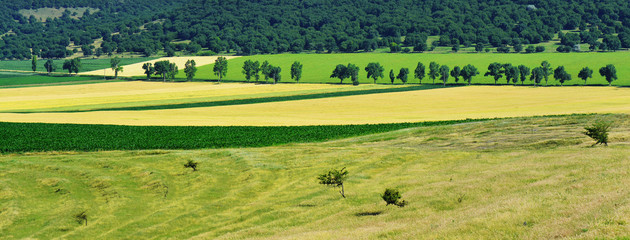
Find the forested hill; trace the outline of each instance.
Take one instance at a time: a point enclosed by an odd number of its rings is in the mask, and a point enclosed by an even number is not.
[[[0,58],[29,58],[31,51],[45,58],[67,57],[70,53],[64,48],[72,43],[84,47],[89,54],[103,54],[121,52],[135,52],[149,55],[163,51],[171,54],[176,50],[185,50],[193,54],[203,47],[216,52],[234,52],[241,54],[274,53],[291,51],[296,52],[308,50],[350,52],[372,50],[379,47],[389,47],[394,43],[421,51],[432,49],[426,45],[426,36],[439,35],[440,39],[436,43],[443,46],[461,45],[468,46],[477,44],[496,47],[538,43],[548,41],[561,30],[579,30],[577,34],[569,36],[564,43],[568,46],[576,42],[593,43],[603,38],[620,42],[620,47],[630,47],[630,2],[626,0],[549,0],[503,0],[491,1],[469,0],[225,0],[182,0],[178,1],[158,0],[149,1],[143,0],[78,0],[21,1],[11,0],[2,7],[0,30],[4,32],[11,30],[16,33],[4,36],[0,42]],[[102,10],[77,20],[67,17],[44,23],[16,14],[19,9],[64,6],[73,7],[84,6]],[[192,40],[191,44],[172,44],[182,40]],[[103,39],[103,45],[93,44],[96,39]]]

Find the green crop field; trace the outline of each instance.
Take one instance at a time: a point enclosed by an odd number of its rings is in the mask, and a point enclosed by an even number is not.
[[[473,78],[473,84],[485,84],[494,83],[493,78],[483,76],[491,62],[508,63],[515,65],[527,65],[531,70],[545,60],[551,63],[552,67],[565,66],[566,71],[574,78],[564,85],[582,85],[583,81],[576,76],[583,67],[593,68],[593,78],[588,80],[587,84],[598,85],[608,85],[605,79],[597,73],[600,68],[608,64],[615,64],[619,80],[612,83],[615,85],[630,86],[630,53],[625,52],[593,53],[589,52],[581,53],[546,53],[524,54],[474,53],[440,54],[422,53],[407,54],[379,53],[331,54],[290,54],[246,56],[228,60],[228,71],[226,79],[244,81],[244,76],[241,72],[243,64],[246,60],[261,61],[267,60],[271,65],[282,67],[282,82],[291,82],[290,73],[290,66],[295,61],[300,61],[303,65],[303,77],[302,82],[327,83],[339,82],[339,80],[330,78],[332,71],[337,64],[345,64],[352,63],[360,67],[359,82],[364,83],[372,83],[372,79],[367,79],[364,69],[369,62],[378,62],[385,67],[385,79],[379,79],[378,83],[390,83],[388,75],[391,68],[398,74],[399,69],[405,67],[410,69],[411,75],[408,83],[418,83],[418,79],[413,79],[413,72],[418,62],[422,62],[426,67],[428,74],[428,66],[430,62],[434,61],[442,65],[447,65],[451,69],[455,66],[463,67],[468,64],[475,65],[481,74]],[[202,79],[212,76],[212,65],[198,67],[197,78]],[[548,85],[561,85],[550,76]],[[422,83],[430,83],[433,81],[426,76]],[[179,71],[178,78],[185,78],[183,71]],[[505,85],[505,77],[498,81]],[[454,79],[450,77],[448,83],[454,83]],[[346,79],[345,83],[351,83],[350,79]],[[524,84],[533,84],[529,80]],[[395,81],[400,85],[399,79]]]
[[[79,84],[84,83],[93,83],[105,81],[101,78],[97,77],[73,76],[49,76],[36,74],[26,73],[0,72],[0,88],[6,88],[23,87],[36,86],[59,85]]]
[[[80,72],[92,71],[101,69],[110,68],[110,58],[103,58],[101,59],[82,59],[81,61],[82,67]],[[11,61],[0,61],[0,70],[32,71],[32,64],[30,60],[22,60],[18,61],[15,60]],[[156,59],[155,57],[151,58],[121,58],[121,65],[127,65],[151,60]],[[66,61],[62,59],[60,60],[53,60],[57,68],[55,72],[67,73],[67,70],[62,70],[63,62]],[[45,72],[46,70],[44,66],[46,59],[38,59],[37,66],[38,64],[37,71],[40,72]]]
[[[146,238],[193,239],[541,239],[625,239],[630,237],[630,177],[630,119],[628,115],[575,115],[550,117],[502,119],[461,124],[419,127],[320,143],[304,143],[255,148],[229,148],[219,149],[28,153],[0,155],[0,239],[142,239]],[[597,121],[614,121],[609,147],[591,147],[593,141],[582,134],[583,127]],[[342,198],[336,189],[318,184],[317,175],[344,166],[350,174],[344,185],[347,198]],[[380,196],[386,187],[398,189],[407,203],[406,207],[386,206]],[[198,162],[197,172],[183,166],[188,160]]]

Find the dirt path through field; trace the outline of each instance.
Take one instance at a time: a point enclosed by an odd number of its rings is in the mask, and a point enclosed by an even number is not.
[[[169,60],[167,61],[173,62],[177,65],[180,71],[183,71],[186,62],[191,59],[195,61],[198,67],[204,65],[212,64],[220,56],[193,56],[189,57],[166,57],[138,63],[123,66],[123,72],[119,72],[119,76],[123,77],[144,76],[144,69],[142,69],[143,64],[148,63],[154,63],[158,61]],[[111,68],[106,68],[108,69],[103,69],[86,72],[79,73],[79,75],[101,75],[114,76],[114,73]],[[236,58],[239,56],[224,56],[228,59]]]

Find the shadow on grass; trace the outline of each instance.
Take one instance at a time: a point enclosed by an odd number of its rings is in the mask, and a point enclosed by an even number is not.
[[[377,216],[383,213],[382,211],[366,211],[364,212],[360,212],[355,214],[355,216],[359,217],[370,216]]]

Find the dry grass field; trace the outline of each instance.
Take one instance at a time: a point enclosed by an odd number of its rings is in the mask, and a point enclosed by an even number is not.
[[[144,239],[153,238],[176,239],[625,239],[630,236],[630,121],[627,115],[583,115],[576,116],[505,119],[447,126],[423,127],[321,143],[293,144],[260,148],[230,148],[224,149],[33,153],[0,155],[0,239]],[[584,126],[601,120],[614,122],[609,147],[590,147],[593,141],[581,133]],[[347,167],[350,175],[345,185],[347,198],[343,199],[337,190],[318,184],[316,176],[330,169]],[[386,206],[380,196],[385,188],[397,188],[408,203],[405,207]],[[183,167],[188,159],[199,162],[198,172]],[[88,224],[77,222],[76,214],[86,211]]]
[[[153,60],[123,66],[123,72],[119,72],[118,76],[124,77],[145,76],[144,71],[142,67],[144,63],[154,63],[158,61],[162,61],[167,60],[175,63],[178,67],[180,71],[183,71],[185,64],[188,60],[194,60],[198,66],[213,64],[218,57],[219,56],[191,56],[189,57],[166,57]],[[114,72],[110,67],[105,69],[97,70],[86,72],[82,72],[78,74],[85,75],[114,76]],[[237,58],[237,56],[225,56],[226,59],[230,59]],[[208,78],[209,76],[204,77]]]
[[[254,126],[307,125],[332,125],[378,123],[412,122],[455,119],[530,116],[581,113],[630,113],[630,88],[600,87],[547,87],[473,86],[465,87],[363,95],[304,100],[196,108],[135,111],[107,111],[64,113],[0,113],[0,120],[10,122],[78,123],[84,124],[149,125],[188,125],[211,126],[249,125]],[[22,96],[16,92],[12,99],[28,101],[21,104],[11,103],[1,109],[37,107],[53,107],[56,100],[66,104],[74,98],[58,100],[44,97],[25,94]],[[261,86],[252,85],[243,89],[237,87],[233,90],[226,90],[238,85],[226,85],[222,84],[218,87],[228,89],[216,91],[227,94],[231,91],[242,93],[255,89],[265,89],[273,91],[277,88],[294,88],[320,87],[319,85]],[[102,103],[120,97],[107,95],[116,91],[94,90],[84,96],[95,97],[95,102]],[[147,86],[158,86],[145,92],[147,98],[168,97],[172,90],[159,87],[159,83],[152,83]],[[180,85],[189,91],[195,88],[196,83]],[[132,98],[125,95],[121,100],[128,101]],[[121,88],[130,83],[119,83]],[[130,86],[123,91],[134,91]],[[104,95],[99,99],[99,92]],[[70,86],[80,88],[86,85],[81,86]],[[211,88],[216,85],[206,85]]]

